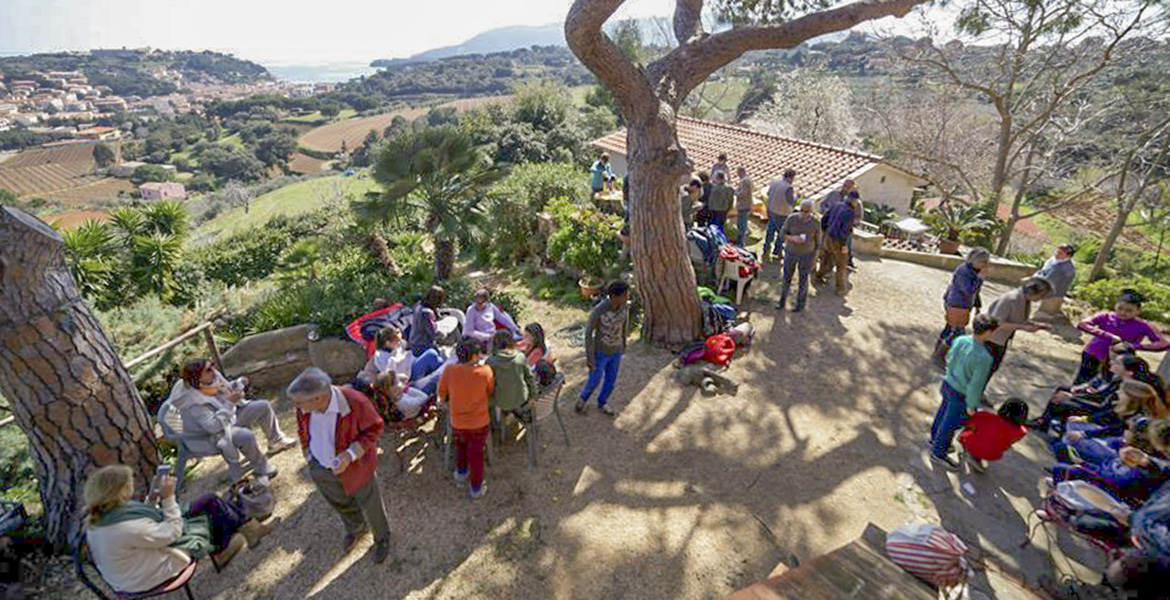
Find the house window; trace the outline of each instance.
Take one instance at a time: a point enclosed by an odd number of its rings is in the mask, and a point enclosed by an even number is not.
[[[884,184],[886,181],[886,176],[882,176],[879,182]]]

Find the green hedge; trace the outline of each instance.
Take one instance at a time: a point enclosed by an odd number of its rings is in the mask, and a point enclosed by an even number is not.
[[[1119,294],[1125,289],[1135,289],[1147,297],[1142,309],[1143,318],[1164,323],[1170,323],[1170,286],[1157,283],[1150,279],[1141,277],[1103,279],[1081,286],[1076,296],[1098,309],[1112,309]]]

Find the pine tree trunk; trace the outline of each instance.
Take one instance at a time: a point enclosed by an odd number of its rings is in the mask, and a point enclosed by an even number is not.
[[[149,481],[159,460],[151,421],[132,381],[88,305],[83,301],[65,264],[61,236],[40,221],[14,208],[0,208],[0,393],[10,401],[17,422],[27,436],[40,483],[41,498],[44,503],[48,540],[61,545],[76,539],[79,530],[83,480],[92,468],[121,462],[134,468],[141,481]]]
[[[455,245],[454,241],[448,240],[435,240],[436,275],[437,279],[442,280],[449,279],[453,270],[453,266],[455,258]]]
[[[629,159],[631,220],[631,249],[636,284],[645,310],[642,339],[654,344],[677,347],[698,339],[701,334],[701,312],[696,287],[696,277],[687,251],[679,204],[679,183],[691,172],[684,152],[678,143],[673,124],[673,113],[664,108],[647,122],[629,123],[627,149]]]

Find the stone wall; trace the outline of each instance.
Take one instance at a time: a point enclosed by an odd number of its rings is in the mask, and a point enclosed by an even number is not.
[[[245,337],[222,355],[224,372],[230,377],[247,376],[254,387],[272,390],[282,390],[296,375],[309,366],[315,366],[323,369],[341,383],[350,379],[365,365],[365,350],[351,341],[334,338],[318,339],[316,325],[301,325]]]

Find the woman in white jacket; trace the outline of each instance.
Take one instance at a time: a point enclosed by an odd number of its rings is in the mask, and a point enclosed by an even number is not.
[[[85,523],[87,545],[98,571],[109,585],[119,592],[132,593],[149,591],[175,577],[194,560],[210,554],[221,568],[246,544],[253,548],[273,529],[280,519],[272,519],[266,524],[247,518],[243,508],[209,493],[196,499],[185,516],[181,514],[175,498],[175,478],[168,475],[158,478],[155,498],[148,498],[148,503],[133,501],[134,479],[130,467],[118,464],[99,468],[88,477],[84,489],[87,516]]]
[[[182,421],[184,434],[207,437],[228,463],[230,477],[234,480],[241,478],[240,453],[246,457],[262,484],[267,484],[267,478],[276,475],[276,469],[270,467],[255,434],[248,428],[256,426],[263,430],[268,443],[268,453],[273,454],[298,444],[296,438],[285,435],[281,430],[271,404],[263,400],[246,400],[244,396],[245,380],[241,378],[229,383],[209,361],[200,360],[189,363],[182,368],[180,380],[175,383],[169,398],[172,408],[179,411]],[[210,448],[192,448],[195,452],[209,452]],[[188,445],[198,445],[200,440],[187,440]]]

